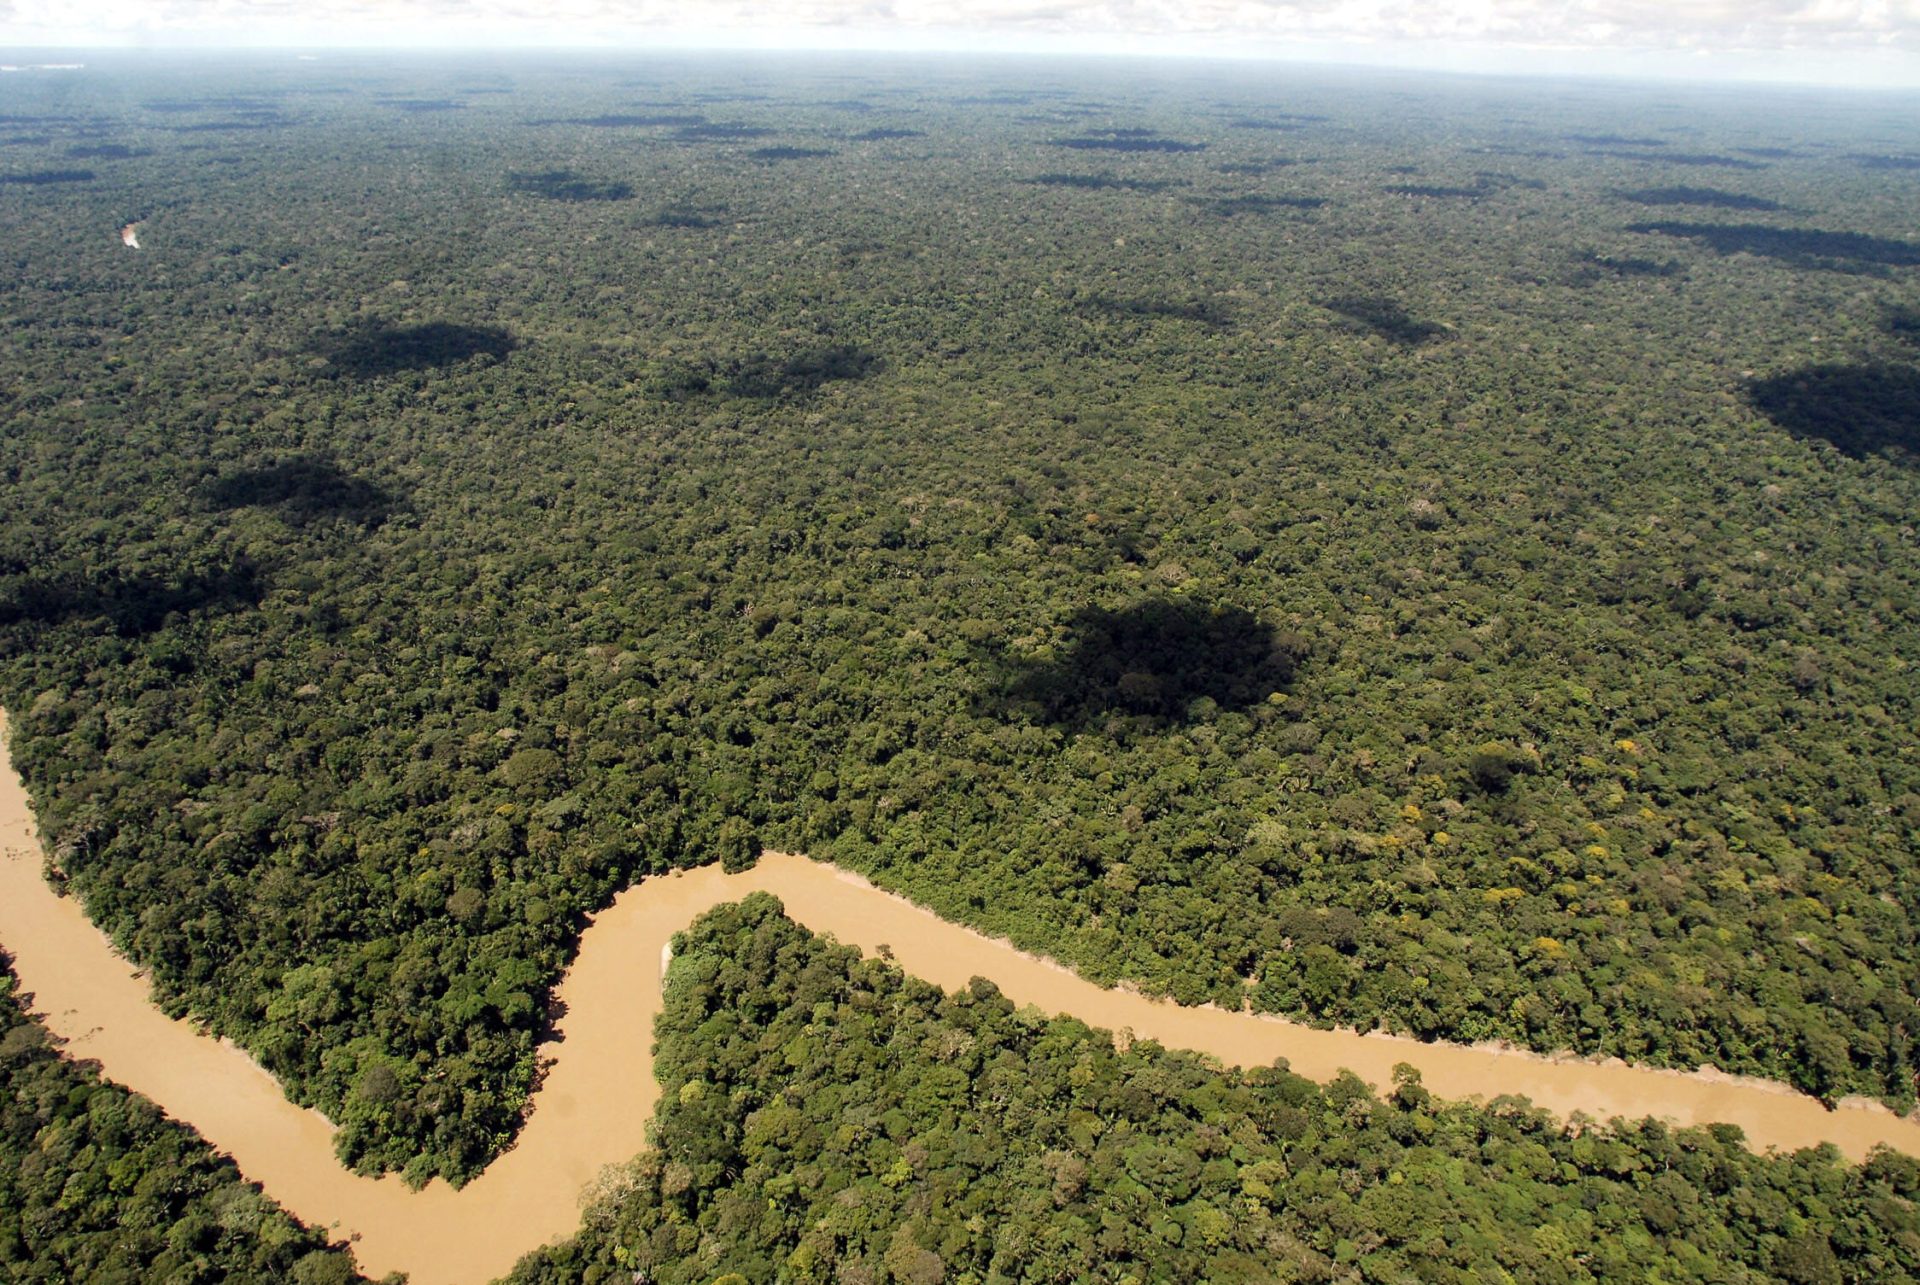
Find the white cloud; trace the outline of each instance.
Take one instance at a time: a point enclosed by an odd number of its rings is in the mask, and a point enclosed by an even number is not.
[[[1692,55],[1802,78],[1810,71],[1831,71],[1833,79],[1920,84],[1920,0],[782,0],[397,0],[0,0],[0,45],[255,44],[259,45],[500,44],[580,45],[690,43],[1066,49],[1352,57],[1513,69],[1574,69],[1621,70]]]

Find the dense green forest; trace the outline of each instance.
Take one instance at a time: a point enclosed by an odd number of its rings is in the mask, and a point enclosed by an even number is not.
[[[55,868],[178,1011],[198,1014],[341,1124],[343,1154],[363,1168],[468,1177],[514,1133],[546,1004],[584,915],[647,873],[786,847],[848,864],[936,909],[1114,981],[1319,1021],[1763,1073],[1817,1094],[1912,1101],[1920,1023],[1920,759],[1916,197],[1920,132],[1910,99],[1147,65],[780,59],[421,61],[336,56],[311,63],[132,59],[9,79],[1,128],[0,687]]]
[[[668,1285],[744,1282],[1132,1281],[1137,1282],[1477,1281],[1882,1282],[1920,1280],[1920,1161],[1885,1151],[1855,1168],[1827,1149],[1757,1158],[1730,1126],[1673,1131],[1652,1122],[1571,1128],[1510,1098],[1470,1107],[1434,1101],[1409,1068],[1383,1097],[1349,1075],[1321,1085],[1278,1068],[1239,1073],[1145,1042],[1116,1047],[1109,1034],[1016,1008],[985,982],[951,995],[806,933],[766,894],[712,912],[683,934],[669,978],[656,1062],[664,1090],[654,1150],[605,1182],[578,1239],[525,1258],[512,1279],[521,1284],[646,1280]]]
[[[186,1128],[169,1120],[143,1099],[100,1081],[89,1067],[60,1057],[43,1029],[23,1013],[8,959],[0,953],[0,1098],[7,1106],[0,1118],[0,1277],[11,1282],[123,1284],[276,1280],[302,1285],[339,1285],[360,1280],[347,1253],[297,1225]]]

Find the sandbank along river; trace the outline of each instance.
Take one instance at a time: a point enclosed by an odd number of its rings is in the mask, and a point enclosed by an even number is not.
[[[242,1172],[298,1218],[352,1240],[363,1272],[406,1271],[417,1285],[467,1285],[505,1274],[521,1255],[578,1227],[580,1194],[602,1168],[641,1151],[658,1094],[650,1059],[653,1023],[661,1008],[662,961],[673,934],[709,908],[763,890],[780,897],[793,920],[869,952],[888,944],[899,967],[941,987],[960,988],[976,976],[992,979],[1011,1000],[1246,1066],[1286,1057],[1297,1072],[1322,1080],[1347,1067],[1379,1088],[1399,1062],[1414,1064],[1436,1095],[1455,1098],[1516,1093],[1562,1115],[1661,1117],[1676,1123],[1734,1122],[1756,1146],[1794,1149],[1830,1140],[1856,1160],[1880,1142],[1920,1156],[1920,1124],[1870,1104],[1844,1104],[1836,1112],[1777,1084],[1710,1073],[1691,1074],[1311,1028],[1272,1018],[1208,1008],[1186,1008],[1091,984],[1063,967],[949,922],[830,864],[769,852],[751,872],[727,876],[716,866],[650,879],[620,895],[591,925],[557,994],[566,1006],[558,1040],[540,1051],[552,1064],[516,1144],[459,1192],[438,1180],[415,1192],[396,1179],[358,1177],[338,1165],[327,1119],[287,1102],[277,1082],[237,1047],[165,1016],[151,1004],[148,985],[71,900],[56,895],[42,877],[42,853],[23,784],[12,768],[0,713],[0,938],[38,1012],[75,1057],[98,1059],[108,1078],[144,1095],[234,1158]]]

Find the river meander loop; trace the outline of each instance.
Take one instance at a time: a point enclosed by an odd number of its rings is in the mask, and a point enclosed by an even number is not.
[[[903,970],[946,989],[986,976],[1012,1001],[1246,1066],[1286,1057],[1295,1072],[1324,1081],[1346,1067],[1381,1089],[1402,1061],[1419,1069],[1429,1090],[1446,1099],[1518,1094],[1562,1116],[1663,1118],[1681,1126],[1722,1121],[1739,1125],[1755,1146],[1790,1150],[1830,1141],[1856,1161],[1881,1142],[1920,1156],[1920,1123],[1870,1103],[1847,1102],[1834,1112],[1780,1084],[1710,1072],[1688,1073],[1310,1027],[1266,1016],[1176,1005],[1094,985],[1055,963],[949,922],[832,865],[770,852],[750,871],[730,876],[714,866],[647,879],[595,916],[556,995],[565,1005],[558,1040],[538,1050],[551,1064],[516,1144],[458,1192],[439,1179],[414,1192],[395,1177],[356,1176],[337,1163],[329,1121],[286,1100],[277,1082],[241,1050],[153,1007],[146,979],[115,951],[74,900],[57,895],[42,877],[43,857],[23,783],[13,770],[0,712],[0,937],[34,1006],[73,1057],[97,1059],[106,1075],[193,1127],[294,1216],[352,1241],[361,1270],[372,1276],[404,1270],[417,1285],[470,1285],[507,1273],[520,1256],[579,1227],[581,1194],[603,1168],[639,1153],[659,1094],[649,1054],[662,999],[662,962],[672,936],[705,910],[761,890],[778,896],[794,921],[870,953],[885,943]]]

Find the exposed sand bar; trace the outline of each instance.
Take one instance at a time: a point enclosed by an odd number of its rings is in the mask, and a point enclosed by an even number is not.
[[[70,899],[57,897],[41,876],[42,855],[22,782],[12,769],[0,716],[0,939],[47,1024],[75,1056],[98,1059],[109,1078],[148,1097],[227,1153],[279,1203],[306,1222],[352,1237],[362,1270],[374,1276],[402,1269],[419,1285],[468,1285],[504,1274],[519,1256],[578,1227],[578,1195],[602,1168],[641,1151],[658,1094],[650,1059],[653,1025],[661,1006],[661,962],[674,934],[702,911],[762,889],[777,895],[795,921],[869,952],[886,943],[900,968],[946,989],[987,976],[1013,1001],[1247,1066],[1286,1057],[1297,1072],[1323,1080],[1345,1067],[1381,1087],[1400,1061],[1419,1067],[1430,1090],[1450,1099],[1516,1093],[1562,1115],[1661,1117],[1679,1124],[1734,1122],[1757,1146],[1795,1149],[1830,1140],[1856,1160],[1880,1142],[1920,1156],[1920,1125],[1871,1104],[1834,1110],[1771,1082],[1709,1074],[1689,1074],[1305,1027],[1280,1020],[1207,1008],[1185,1008],[1090,984],[1061,966],[956,925],[828,864],[770,853],[749,873],[727,876],[715,866],[653,879],[624,893],[592,923],[558,992],[567,1007],[559,1041],[541,1050],[553,1063],[517,1145],[458,1193],[439,1180],[414,1193],[395,1178],[369,1179],[346,1172],[334,1158],[330,1123],[286,1101],[277,1083],[238,1048],[163,1016],[150,1002],[148,986]]]

